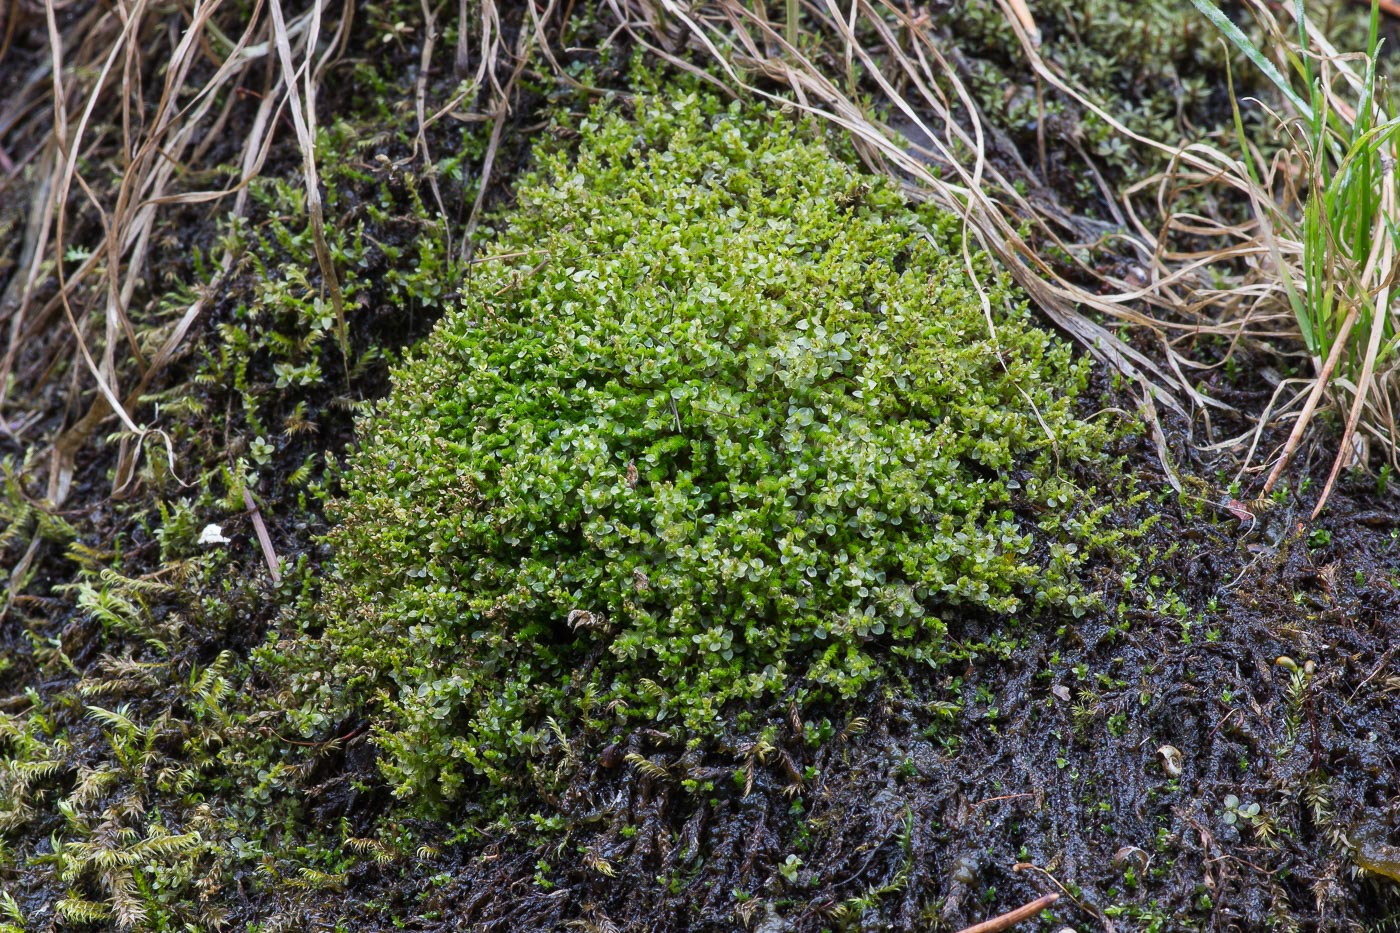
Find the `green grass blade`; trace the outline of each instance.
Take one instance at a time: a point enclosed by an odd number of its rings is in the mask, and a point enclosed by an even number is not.
[[[1277,269],[1290,306],[1304,333],[1307,345],[1311,348],[1313,344],[1308,316],[1308,305],[1304,297],[1299,294],[1273,236],[1268,236],[1267,240],[1269,249]],[[1254,164],[1233,83],[1233,71],[1227,54],[1226,59],[1226,69],[1228,96],[1231,104],[1234,127],[1240,148],[1241,158],[1251,183],[1256,190],[1263,191],[1264,186]]]
[[[1314,120],[1314,108],[1296,93],[1290,83],[1251,39],[1247,36],[1210,0],[1191,0],[1192,4],[1224,34],[1279,90],[1292,105],[1310,122]]]

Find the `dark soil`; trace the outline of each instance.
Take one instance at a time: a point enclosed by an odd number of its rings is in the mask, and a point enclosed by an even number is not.
[[[640,776],[612,748],[590,749],[596,765],[558,804],[569,827],[563,840],[507,835],[453,847],[431,864],[362,867],[350,891],[380,908],[369,929],[402,918],[416,929],[553,930],[572,922],[596,929],[702,930],[959,929],[1053,891],[1063,895],[1047,917],[1025,928],[1146,930],[1377,929],[1400,912],[1395,884],[1357,869],[1352,846],[1360,839],[1400,839],[1395,757],[1400,744],[1394,697],[1400,686],[1393,660],[1400,629],[1400,511],[1357,488],[1336,498],[1319,526],[1299,523],[1312,503],[1293,498],[1244,525],[1223,509],[1154,505],[1163,518],[1143,544],[1150,555],[1124,607],[1058,626],[1028,619],[1016,625],[1014,652],[980,657],[960,671],[908,671],[906,682],[849,710],[793,709],[779,719],[782,742],[742,792],[743,756],[696,756],[641,740],[634,747],[677,779]],[[320,788],[318,818],[369,820],[383,801],[348,790],[354,781],[372,781],[372,755],[361,748]],[[966,621],[950,633],[971,644],[988,639],[987,621]],[[1229,796],[1260,806],[1255,820],[1227,818]],[[1145,481],[1159,472],[1145,444],[1134,457]],[[713,793],[690,793],[676,785],[683,778],[714,781]],[[814,743],[815,722],[834,717],[837,736]],[[1169,773],[1163,745],[1179,750],[1179,777]]]

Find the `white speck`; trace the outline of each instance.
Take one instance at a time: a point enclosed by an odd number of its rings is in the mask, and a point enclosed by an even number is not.
[[[230,543],[231,539],[225,536],[222,531],[222,526],[215,524],[210,524],[205,526],[200,535],[198,542],[201,545],[209,545]]]

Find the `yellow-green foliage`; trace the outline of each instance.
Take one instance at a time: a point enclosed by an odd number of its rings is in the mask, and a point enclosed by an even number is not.
[[[860,175],[786,118],[694,95],[639,102],[633,120],[601,110],[582,123],[578,157],[548,156],[523,184],[506,233],[426,345],[396,373],[392,395],[366,419],[336,510],[337,575],[322,606],[334,689],[370,705],[386,772],[402,794],[453,798],[474,772],[500,785],[551,779],[577,759],[573,743],[661,720],[693,738],[716,734],[793,690],[847,698],[880,677],[884,665],[936,664],[947,656],[946,620],[962,611],[1008,614],[1086,604],[1075,580],[1101,515],[1060,467],[1099,460],[1107,433],[1072,414],[1088,372],[1064,342],[1033,326],[1021,300],[980,255],[973,259],[990,310],[964,264],[956,219],[907,205],[893,185]],[[313,704],[333,692],[319,668],[302,677]]]

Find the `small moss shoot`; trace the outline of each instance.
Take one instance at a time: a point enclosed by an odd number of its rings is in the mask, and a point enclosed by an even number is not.
[[[896,670],[935,667],[953,651],[948,625],[968,611],[1005,619],[1046,610],[1078,611],[1089,603],[1075,577],[1092,551],[1113,541],[1093,492],[1073,483],[1069,469],[1105,463],[1110,431],[1074,414],[1089,371],[1065,342],[1033,326],[1023,300],[980,254],[965,267],[957,218],[907,204],[896,188],[835,158],[810,126],[694,92],[639,100],[632,119],[601,108],[581,122],[578,154],[542,154],[490,254],[429,340],[396,373],[391,396],[366,417],[335,508],[337,568],[320,608],[327,629],[304,683],[308,703],[368,704],[387,775],[399,794],[435,807],[485,780],[499,789],[556,786],[579,762],[579,747],[658,725],[685,739],[715,739],[792,695],[842,701]]]

